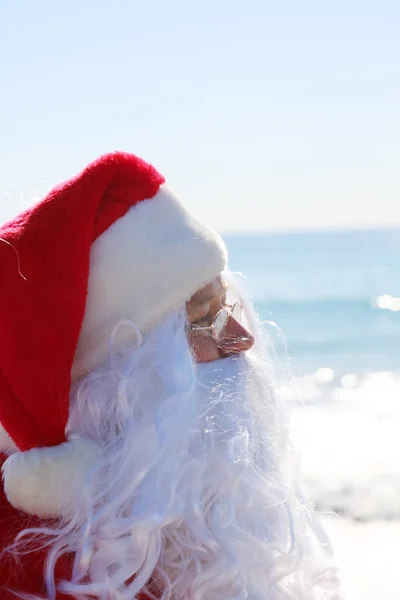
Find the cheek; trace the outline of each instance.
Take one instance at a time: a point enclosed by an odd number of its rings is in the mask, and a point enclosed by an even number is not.
[[[201,335],[189,334],[189,342],[197,362],[207,362],[211,361],[216,360],[220,357],[221,353],[220,349],[213,338],[211,336]]]

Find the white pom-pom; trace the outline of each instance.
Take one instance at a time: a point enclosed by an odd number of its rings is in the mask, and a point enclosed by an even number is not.
[[[101,448],[91,440],[72,437],[69,441],[54,447],[35,448],[29,451],[13,453],[5,462],[3,468],[4,489],[10,503],[17,509],[42,517],[69,517],[75,510],[79,495],[79,491],[91,469],[100,456]]]

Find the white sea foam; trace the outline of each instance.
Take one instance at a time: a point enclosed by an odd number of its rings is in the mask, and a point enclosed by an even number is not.
[[[296,384],[282,389],[282,396],[293,405],[292,436],[296,447],[301,451],[303,475],[306,489],[319,508],[325,511],[334,511],[357,520],[388,519],[400,519],[400,419],[400,377],[388,372],[375,373],[361,378],[350,373],[338,379],[328,370],[297,380]]]

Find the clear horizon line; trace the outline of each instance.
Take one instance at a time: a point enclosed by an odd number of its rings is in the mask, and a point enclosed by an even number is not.
[[[398,231],[400,234],[400,224],[396,225],[385,225],[370,226],[364,225],[325,226],[309,228],[298,227],[294,227],[270,229],[252,229],[242,230],[236,229],[218,230],[223,237],[228,236],[254,236],[269,235],[273,236],[298,235],[308,235],[324,233],[329,233],[333,234],[340,233],[364,233],[393,232]]]

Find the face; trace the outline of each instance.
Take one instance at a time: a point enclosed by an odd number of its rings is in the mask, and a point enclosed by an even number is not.
[[[208,362],[248,350],[254,345],[254,337],[242,324],[230,316],[227,323],[226,333],[223,339],[218,341],[213,337],[211,331],[194,330],[189,332],[189,341],[197,362]],[[187,315],[189,323],[204,326],[210,326],[213,319],[221,309],[226,308],[226,285],[220,275],[210,283],[195,293],[186,305]]]

